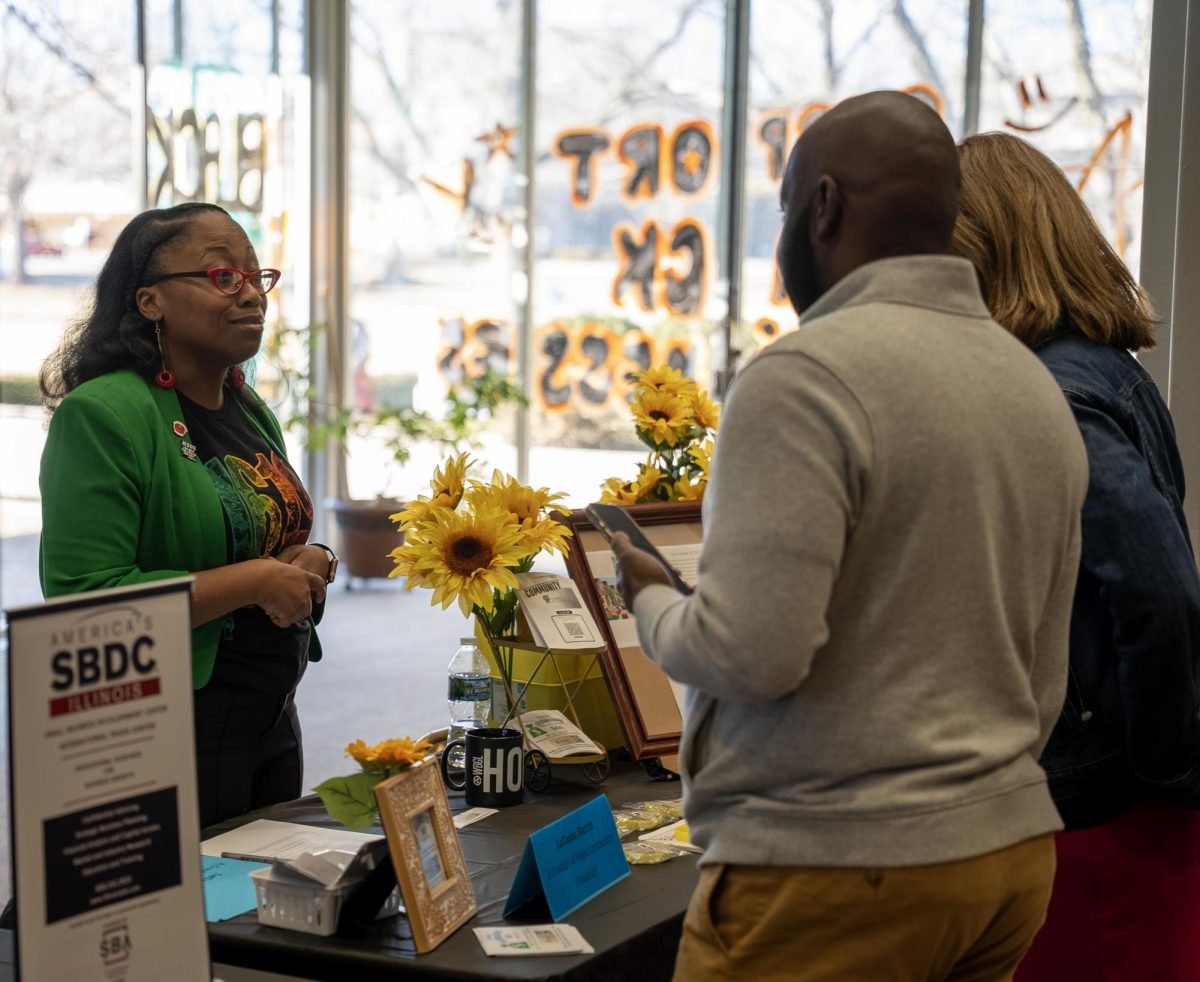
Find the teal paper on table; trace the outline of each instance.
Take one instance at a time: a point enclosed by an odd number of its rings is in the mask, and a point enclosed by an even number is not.
[[[218,857],[203,856],[202,876],[206,921],[211,922],[223,921],[255,909],[257,905],[255,886],[249,875],[252,871],[265,868],[271,864]]]
[[[605,795],[600,795],[580,808],[532,833],[528,841],[504,911],[506,917],[544,894],[552,919],[558,922],[611,886],[630,875],[610,806]]]

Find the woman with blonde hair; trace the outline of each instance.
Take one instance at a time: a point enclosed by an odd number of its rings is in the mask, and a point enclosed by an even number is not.
[[[1147,297],[1106,240],[1063,171],[1026,141],[994,132],[968,138],[959,146],[963,180],[954,247],[976,265],[984,298],[996,320],[1034,350],[1059,383],[1077,419],[1088,452],[1090,485],[1083,512],[1081,561],[1072,615],[1066,704],[1041,760],[1067,830],[1057,836],[1058,870],[1046,923],[1015,977],[1022,982],[1045,979],[1193,980],[1200,965],[1200,748],[1200,581],[1183,512],[1184,477],[1170,414],[1156,386],[1131,352],[1153,346],[1154,319]]]

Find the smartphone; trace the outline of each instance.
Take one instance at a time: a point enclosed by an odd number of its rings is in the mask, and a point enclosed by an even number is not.
[[[614,534],[619,531],[624,532],[634,546],[647,552],[664,568],[671,580],[673,588],[686,595],[690,595],[694,590],[687,584],[677,570],[666,560],[629,513],[621,505],[602,503],[592,503],[585,507],[584,512],[597,530],[611,543]]]

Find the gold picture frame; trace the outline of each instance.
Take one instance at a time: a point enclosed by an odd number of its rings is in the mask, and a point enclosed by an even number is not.
[[[411,767],[376,785],[375,793],[393,864],[411,927],[416,950],[420,953],[431,951],[475,915],[477,905],[435,756],[428,756]]]
[[[671,756],[677,754],[683,721],[674,687],[664,672],[644,653],[637,641],[626,636],[623,644],[618,642],[613,626],[612,598],[615,590],[610,577],[598,576],[593,564],[612,554],[607,542],[582,510],[575,510],[566,519],[574,534],[566,562],[568,570],[601,630],[607,646],[601,656],[603,672],[630,753],[636,761],[660,757],[668,768],[677,770],[678,764]],[[697,545],[702,541],[701,506],[699,502],[667,502],[625,506],[654,546]],[[627,611],[617,616],[632,619]]]

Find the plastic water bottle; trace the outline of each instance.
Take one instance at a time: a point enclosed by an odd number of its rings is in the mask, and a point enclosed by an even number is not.
[[[487,726],[491,707],[491,684],[489,663],[477,646],[474,637],[462,637],[460,646],[448,665],[448,704],[450,719],[448,741],[462,740],[469,729]],[[448,766],[458,768],[465,766],[465,751],[456,747]]]

